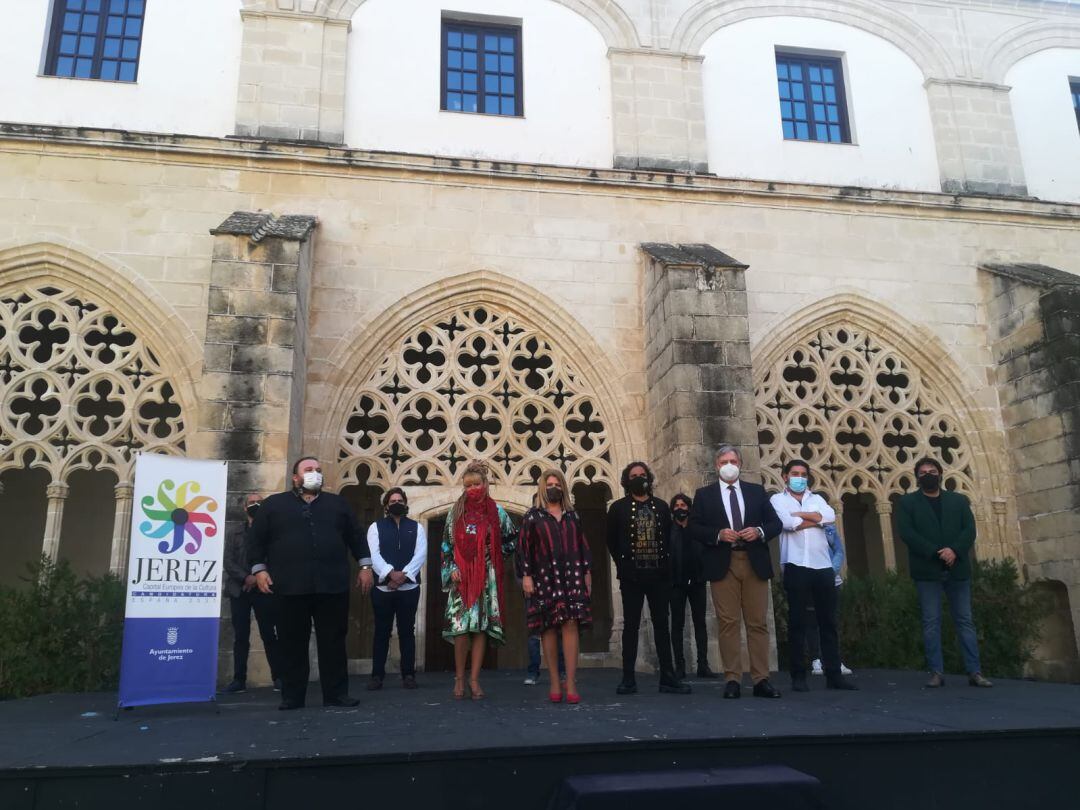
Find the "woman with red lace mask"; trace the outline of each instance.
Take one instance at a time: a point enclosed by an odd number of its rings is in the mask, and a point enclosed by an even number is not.
[[[442,588],[447,595],[445,639],[455,646],[455,700],[464,698],[466,664],[470,662],[469,687],[474,701],[485,697],[478,680],[488,637],[496,645],[504,644],[502,571],[504,558],[514,552],[516,529],[507,514],[490,496],[488,490],[488,465],[475,460],[466,467],[462,480],[464,491],[448,515],[441,550]]]

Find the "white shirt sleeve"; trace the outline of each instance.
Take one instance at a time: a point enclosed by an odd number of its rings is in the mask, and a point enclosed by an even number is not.
[[[836,523],[836,515],[834,509],[820,496],[816,496],[816,503],[814,511],[817,511],[822,517],[819,525],[832,524]]]
[[[427,542],[426,531],[424,525],[418,522],[416,542],[414,553],[412,558],[403,571],[411,582],[416,582],[426,562],[427,552]]]
[[[371,563],[376,576],[376,580],[380,582],[386,578],[393,568],[382,556],[380,552],[378,531],[376,523],[372,523],[369,528],[367,534],[367,540],[371,556]]]
[[[787,498],[782,491],[771,496],[770,501],[774,509],[782,524],[785,531],[795,531],[802,522],[802,518],[794,517],[790,512],[787,505]]]

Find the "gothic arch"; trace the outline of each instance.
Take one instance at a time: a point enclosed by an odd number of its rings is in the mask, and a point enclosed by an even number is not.
[[[947,51],[928,31],[903,15],[889,10],[881,4],[857,0],[774,0],[765,4],[754,0],[701,0],[686,11],[678,21],[672,33],[671,48],[676,51],[697,54],[711,35],[723,27],[752,18],[776,16],[807,17],[828,20],[861,29],[888,41],[906,53],[921,69],[925,78],[953,76],[956,70]]]
[[[778,466],[789,456],[799,455],[812,463],[819,488],[838,502],[844,493],[871,492],[880,505],[912,484],[911,464],[923,454],[938,457],[946,468],[948,485],[969,495],[981,524],[986,526],[991,516],[987,507],[1005,484],[1000,455],[988,445],[987,437],[994,430],[970,394],[978,388],[977,381],[967,379],[946,349],[929,330],[911,324],[894,311],[855,294],[834,295],[801,310],[755,349],[756,392],[763,475],[774,486],[782,486]]]
[[[489,271],[477,271],[434,283],[386,310],[386,321],[360,328],[351,340],[343,340],[328,363],[339,371],[327,382],[333,394],[320,431],[320,457],[336,463],[338,486],[354,483],[362,466],[376,485],[456,485],[462,458],[483,457],[493,464],[496,486],[521,487],[529,483],[540,465],[561,464],[572,483],[602,481],[616,492],[618,466],[631,455],[625,415],[633,404],[619,387],[622,374],[583,328],[554,301],[514,280]]]
[[[574,11],[591,22],[601,34],[609,47],[622,48],[638,47],[640,43],[635,25],[627,13],[614,0],[551,0]],[[367,0],[243,0],[245,9],[275,9],[310,14],[337,20],[351,21],[356,12]]]
[[[55,243],[39,243],[0,250],[0,424],[0,470],[27,465],[48,470],[54,482],[64,482],[75,469],[107,469],[126,482],[135,450],[181,453],[194,412],[193,362],[184,363],[183,352],[194,340],[131,272]]]
[[[1038,52],[1054,48],[1080,49],[1080,24],[1061,20],[1051,22],[1041,21],[1018,27],[1001,35],[987,47],[982,64],[982,76],[988,81],[1003,85],[1010,69],[1021,60]]]

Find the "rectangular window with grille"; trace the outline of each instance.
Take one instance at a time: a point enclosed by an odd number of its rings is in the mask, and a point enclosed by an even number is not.
[[[844,86],[842,62],[839,58],[777,51],[776,56],[777,74],[783,133],[786,140],[813,141],[835,143],[851,143]]]
[[[521,26],[481,24],[444,19],[442,26],[442,110],[505,116],[523,116]]]
[[[1070,82],[1071,96],[1078,127],[1080,130],[1080,79],[1071,79]]]
[[[46,75],[74,78],[135,82],[137,77],[146,0],[55,0],[45,68]]]

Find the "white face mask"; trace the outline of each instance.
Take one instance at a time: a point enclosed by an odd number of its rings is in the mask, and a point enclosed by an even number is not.
[[[722,480],[727,483],[732,483],[738,479],[740,474],[740,469],[738,465],[729,462],[722,465],[719,469],[719,475]]]
[[[317,492],[321,490],[323,483],[323,476],[321,472],[311,470],[303,473],[303,489],[312,492]]]

